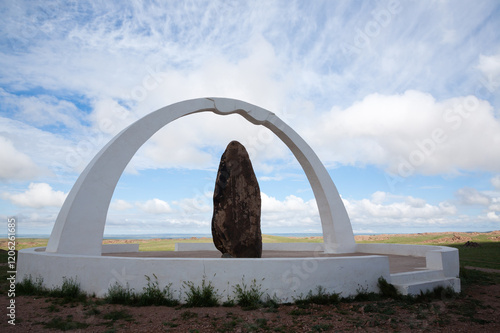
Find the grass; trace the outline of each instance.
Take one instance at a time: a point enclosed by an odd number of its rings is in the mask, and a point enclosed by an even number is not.
[[[468,266],[485,268],[496,269],[500,269],[500,242],[488,242],[478,242],[479,247],[466,247],[462,245],[451,244],[447,245],[458,249],[459,251],[460,262],[462,266]]]
[[[492,273],[482,272],[477,270],[471,269],[467,269],[461,266],[460,271],[460,278],[462,287],[466,286],[475,285],[489,285],[500,284],[500,274],[496,273]]]

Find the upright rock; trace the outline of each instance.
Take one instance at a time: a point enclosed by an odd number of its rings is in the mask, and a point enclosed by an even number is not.
[[[248,258],[260,258],[262,254],[262,239],[260,226],[261,202],[260,189],[248,154],[243,145],[236,141],[232,141],[228,145],[221,158],[216,180],[213,199],[214,207],[212,222],[212,231],[213,241],[216,247],[225,257]]]

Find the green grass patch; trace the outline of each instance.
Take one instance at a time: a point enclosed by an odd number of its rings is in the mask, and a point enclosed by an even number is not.
[[[490,273],[472,269],[467,269],[461,266],[460,271],[460,278],[462,287],[466,286],[475,285],[489,285],[500,284],[500,274],[496,273]]]
[[[500,270],[500,242],[494,242],[490,241],[488,242],[478,242],[479,247],[466,247],[462,245],[450,244],[446,245],[448,246],[457,248],[459,250],[459,254],[460,262],[461,266],[468,266],[485,268],[496,269]]]
[[[28,248],[39,247],[43,247],[47,246],[48,240],[48,238],[24,238],[16,237],[16,249],[17,251]],[[0,249],[7,250],[8,248],[8,239],[6,238],[0,238]]]

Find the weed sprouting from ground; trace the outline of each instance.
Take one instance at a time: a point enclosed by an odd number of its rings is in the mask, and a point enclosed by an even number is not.
[[[136,301],[137,297],[133,290],[129,288],[129,286],[124,287],[117,282],[115,284],[109,287],[105,299],[106,303],[114,304],[133,305]]]
[[[135,293],[128,285],[124,287],[117,282],[113,285],[109,287],[105,299],[107,303],[114,304],[120,304],[136,306],[147,306],[154,305],[158,306],[162,305],[167,306],[175,306],[179,304],[179,301],[173,297],[173,293],[171,289],[171,284],[169,284],[162,289],[160,289],[156,275],[153,274],[154,278],[154,281],[148,276],[146,274],[147,286],[143,288],[143,293]]]
[[[326,292],[325,288],[321,286],[317,286],[316,291],[317,292],[313,294],[312,289],[305,298],[299,301],[299,303],[308,303],[324,305],[331,304],[336,304],[340,302],[340,298],[339,294],[335,293],[330,293]]]
[[[147,286],[143,288],[143,293],[139,295],[138,299],[140,304],[145,306],[150,305],[158,305],[175,306],[179,304],[178,300],[174,299],[173,294],[171,290],[171,283],[167,285],[162,289],[160,289],[158,281],[156,275],[153,274],[155,279],[153,282],[150,277],[146,275],[147,282]]]
[[[63,283],[61,287],[53,289],[49,292],[49,296],[62,298],[67,301],[85,301],[87,298],[87,294],[81,290],[80,285],[76,280],[77,279],[63,277]]]
[[[43,287],[43,277],[37,277],[34,281],[30,274],[28,277],[25,276],[22,281],[16,284],[16,293],[19,295],[28,295],[41,296],[47,294],[47,289]]]
[[[63,298],[66,301],[85,301],[88,296],[85,292],[81,290],[80,285],[74,278],[69,278],[63,277],[63,281],[62,286],[51,289],[49,289],[43,286],[43,280],[40,276],[34,279],[30,276],[24,277],[22,281],[16,284],[16,292],[20,295],[29,295],[53,297]]]
[[[262,304],[263,307],[267,309],[263,312],[277,312],[280,305],[279,299],[275,295],[272,297],[268,295],[267,294],[266,298]]]
[[[217,291],[210,281],[207,283],[204,277],[201,286],[195,286],[193,282],[189,281],[187,282],[183,282],[184,286],[187,290],[185,293],[186,295],[186,307],[213,307],[219,305],[219,296]]]
[[[261,289],[261,284],[257,285],[256,279],[253,279],[250,285],[251,286],[247,286],[243,280],[241,284],[235,284],[234,289],[236,299],[236,303],[241,306],[247,308],[257,308],[262,303],[261,299],[264,293]]]

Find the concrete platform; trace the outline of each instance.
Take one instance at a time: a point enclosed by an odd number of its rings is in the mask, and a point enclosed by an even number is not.
[[[139,291],[146,285],[148,276],[157,278],[160,286],[170,285],[183,301],[186,281],[200,286],[207,278],[221,294],[222,300],[231,298],[235,285],[256,281],[267,294],[276,297],[282,303],[289,302],[321,286],[327,290],[338,293],[343,297],[355,295],[361,290],[368,292],[378,292],[378,279],[382,277],[392,284],[403,294],[418,294],[439,286],[450,287],[460,292],[458,249],[440,246],[389,244],[357,244],[355,252],[341,253],[330,253],[322,243],[263,243],[263,258],[223,258],[213,245],[208,243],[177,243],[175,251],[139,252],[139,244],[115,244],[103,245],[101,255],[72,255],[47,252],[45,247],[19,250],[18,281],[29,275],[33,277],[43,276],[45,286],[51,288],[62,285],[65,277],[77,279],[82,289],[99,297],[105,296],[109,288],[117,283]]]
[[[389,258],[390,274],[398,273],[418,271],[426,269],[426,258],[413,256],[393,255],[355,252],[357,253],[331,254],[319,253],[315,251],[288,251],[264,250],[261,258],[307,258],[330,257],[347,257],[383,255]],[[143,251],[139,252],[131,252],[109,253],[103,254],[103,256],[118,257],[143,258],[221,258],[220,252],[216,251]],[[251,258],[247,260],[253,260]]]

